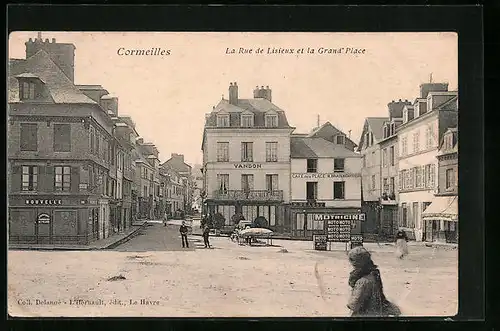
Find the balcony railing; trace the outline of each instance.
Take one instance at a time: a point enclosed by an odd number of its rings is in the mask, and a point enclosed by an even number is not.
[[[219,200],[227,200],[248,201],[283,201],[283,190],[217,190],[213,192],[213,198]]]

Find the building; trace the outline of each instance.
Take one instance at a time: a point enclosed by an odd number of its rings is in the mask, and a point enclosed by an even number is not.
[[[380,158],[380,194],[378,207],[379,211],[378,219],[379,229],[378,235],[386,239],[392,239],[398,228],[398,203],[399,199],[398,184],[398,138],[397,131],[403,120],[402,115],[404,106],[411,104],[407,100],[403,101],[393,101],[388,104],[389,118],[383,125],[382,130],[382,138],[379,142]]]
[[[185,191],[183,195],[184,195],[184,205],[179,209],[186,212],[191,212],[191,208],[193,200],[194,184],[194,180],[192,174],[192,167],[184,161],[184,154],[171,153],[171,158],[163,163],[162,166],[167,166],[173,170],[183,178],[184,178],[185,184],[182,185]]]
[[[425,240],[430,242],[437,241],[453,242],[454,243],[458,242],[458,131],[456,127],[451,127],[444,133],[437,156],[438,162],[438,191],[428,207],[422,214],[426,233]]]
[[[203,186],[204,206],[204,213],[219,213],[223,215],[227,225],[233,224],[232,215],[241,214],[247,220],[253,220],[258,216],[264,216],[273,230],[282,232],[284,225],[285,212],[283,204],[290,202],[290,136],[294,128],[289,125],[284,111],[272,102],[272,90],[268,87],[255,88],[253,98],[240,98],[237,82],[229,85],[229,99],[222,99],[206,117],[202,141],[204,182]]]
[[[399,171],[399,225],[407,231],[411,237],[419,241],[426,240],[426,231],[422,221],[422,214],[431,203],[437,191],[437,176],[438,161],[436,157],[438,153],[439,143],[447,129],[457,125],[458,115],[458,91],[448,91],[448,83],[427,83],[420,86],[420,94],[411,105],[405,105],[403,109],[403,122],[397,129],[399,149],[398,167]]]
[[[112,178],[110,144],[113,140],[113,122],[103,106],[102,96],[108,94],[105,89],[99,88],[93,92],[74,83],[74,56],[75,46],[71,44],[57,43],[55,39],[43,41],[40,37],[26,42],[26,59],[9,59],[8,121],[9,239],[12,243],[56,244],[86,244],[93,240],[108,237],[111,233],[109,202],[112,197],[110,183]],[[89,94],[97,94],[92,99]]]
[[[361,214],[361,180],[362,156],[354,151],[356,145],[342,132],[328,122],[308,135],[292,134],[291,139],[291,197],[285,225],[286,232],[290,232],[292,237],[312,238],[313,234],[323,234],[327,231],[323,215],[330,215]]]
[[[203,183],[203,179],[202,166],[200,165],[194,165],[192,171],[192,176],[194,181],[193,184],[193,197],[192,208],[194,212],[200,213],[202,209],[203,201],[202,193]]]
[[[165,177],[166,182],[165,183],[166,190],[165,191],[165,201],[166,199],[165,211],[166,215],[171,218],[179,218],[184,213],[184,209],[186,198],[186,190],[184,185],[185,183],[184,177],[177,173],[174,169],[167,165],[162,165],[160,168],[161,175]]]
[[[155,203],[154,199],[155,171],[154,163],[148,158],[147,148],[143,148],[144,142],[143,138],[137,138],[136,141],[135,148],[132,153],[135,165],[135,185],[137,188],[137,219],[154,219],[154,211]]]

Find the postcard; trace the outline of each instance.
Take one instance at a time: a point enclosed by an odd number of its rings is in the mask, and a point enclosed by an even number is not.
[[[449,32],[413,33],[99,32],[30,31],[9,34],[8,101],[8,314],[17,317],[272,317],[454,316],[458,308],[458,36]]]

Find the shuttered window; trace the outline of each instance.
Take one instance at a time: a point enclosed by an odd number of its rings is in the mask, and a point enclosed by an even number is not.
[[[53,147],[55,152],[67,152],[71,151],[71,128],[70,124],[54,124],[54,136]]]
[[[37,151],[38,147],[37,142],[38,142],[37,135],[37,128],[38,128],[36,123],[20,123],[20,151]]]

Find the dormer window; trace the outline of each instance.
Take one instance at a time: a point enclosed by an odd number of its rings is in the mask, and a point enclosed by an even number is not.
[[[445,135],[444,140],[444,146],[443,146],[445,150],[451,150],[453,147],[453,134],[451,133],[449,133]]]
[[[403,123],[407,123],[408,121],[408,110],[406,107],[403,111]]]
[[[36,86],[35,82],[23,80],[24,81],[20,81],[20,100],[34,100],[36,96],[35,91],[35,86]]]
[[[229,127],[229,114],[220,114],[218,115],[217,116],[217,127]]]
[[[389,136],[389,129],[388,131],[389,127],[386,125],[384,125],[383,130],[383,137],[386,138]]]
[[[395,133],[395,123],[391,123],[390,126],[390,136],[394,135]]]
[[[241,126],[244,127],[253,127],[254,125],[254,116],[250,114],[242,114],[241,117]]]
[[[268,127],[277,127],[278,125],[278,116],[274,114],[270,115],[266,115],[265,118],[265,126]]]
[[[336,144],[340,145],[344,145],[345,143],[345,136],[343,135],[337,135],[336,134],[335,139]]]

